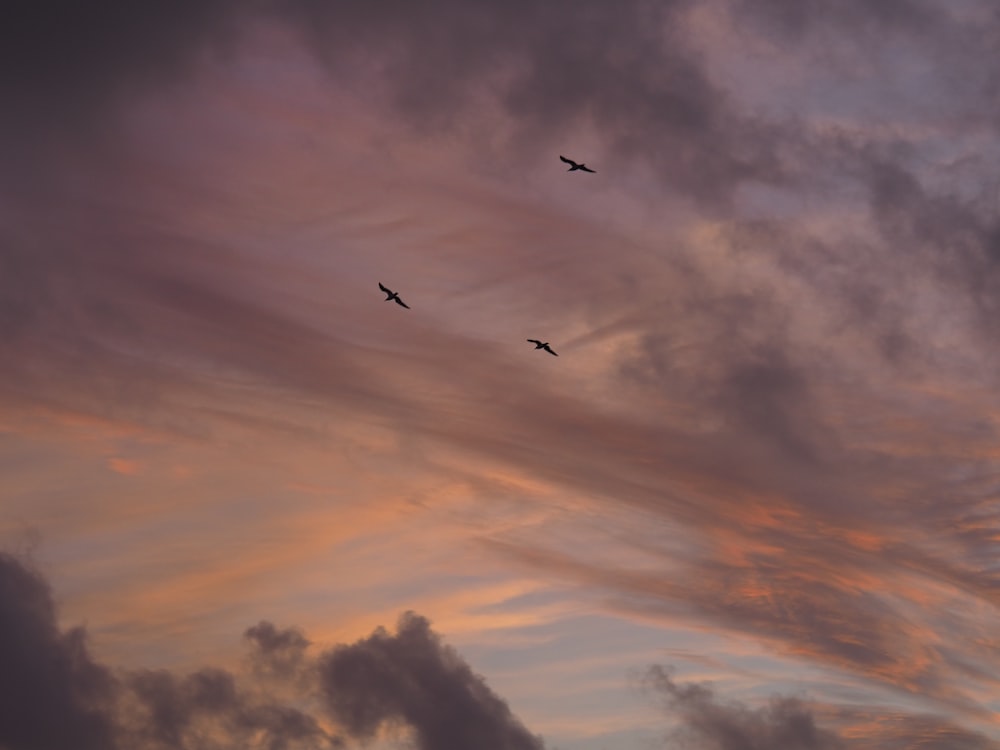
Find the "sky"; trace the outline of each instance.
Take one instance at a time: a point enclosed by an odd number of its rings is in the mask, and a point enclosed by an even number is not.
[[[1000,8],[990,0],[216,0],[55,2],[0,6],[0,688],[1,750],[295,750],[366,747],[378,750],[996,750],[1000,742],[1000,133]],[[400,294],[410,310],[385,300],[379,282]],[[568,172],[562,154],[597,171]],[[534,349],[527,338],[550,342],[558,357]]]

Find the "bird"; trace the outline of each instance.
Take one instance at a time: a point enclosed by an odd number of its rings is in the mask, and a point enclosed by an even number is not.
[[[555,356],[559,356],[556,352],[551,349],[549,343],[534,339],[527,339],[528,342],[535,344],[535,349],[542,349]]]
[[[596,171],[587,167],[584,163],[577,163],[561,155],[559,156],[560,160],[570,165],[569,169],[566,171],[575,171],[579,170],[588,172],[592,173],[596,173]]]
[[[399,305],[405,308],[410,309],[408,305],[401,300],[398,293],[392,291],[379,282],[378,285],[381,290],[387,295],[385,301],[393,300]]]

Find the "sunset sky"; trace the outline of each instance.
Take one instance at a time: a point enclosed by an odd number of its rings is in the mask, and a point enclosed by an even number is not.
[[[1000,5],[989,0],[60,0],[3,3],[0,18],[0,742],[1,750],[287,750],[412,746],[424,750],[998,750],[1000,735]],[[568,172],[559,154],[587,163],[596,173]],[[379,282],[400,293],[409,310],[385,300]],[[550,342],[558,357],[534,349],[529,337]]]

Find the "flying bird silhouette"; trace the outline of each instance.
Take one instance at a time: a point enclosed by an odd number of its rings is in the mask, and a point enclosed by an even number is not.
[[[401,300],[398,293],[392,291],[379,282],[378,285],[381,290],[387,295],[385,301],[393,300],[399,305],[405,308],[410,309],[408,305]]]
[[[578,170],[592,173],[596,173],[596,171],[587,167],[585,164],[576,162],[560,155],[560,160],[570,165],[569,169],[566,171],[576,171]]]
[[[551,349],[549,343],[533,339],[527,339],[528,342],[535,344],[535,349],[542,349],[555,356],[559,355]]]

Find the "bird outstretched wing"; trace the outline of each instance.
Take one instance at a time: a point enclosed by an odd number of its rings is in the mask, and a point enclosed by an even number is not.
[[[572,166],[577,166],[576,162],[573,161],[561,155],[559,157],[561,161],[568,164]]]
[[[410,309],[408,305],[403,302],[397,295],[395,298],[394,296],[394,301],[399,305],[404,307],[405,308]]]
[[[381,291],[388,293],[392,292],[380,282],[378,282],[378,285]]]
[[[555,356],[559,355],[547,345],[544,345],[542,348],[549,353]]]
[[[531,339],[527,339],[528,342],[541,345],[543,343],[539,340]]]
[[[584,171],[592,173],[596,173],[596,170],[590,169],[591,168],[584,166],[586,165],[580,165],[579,170]]]

